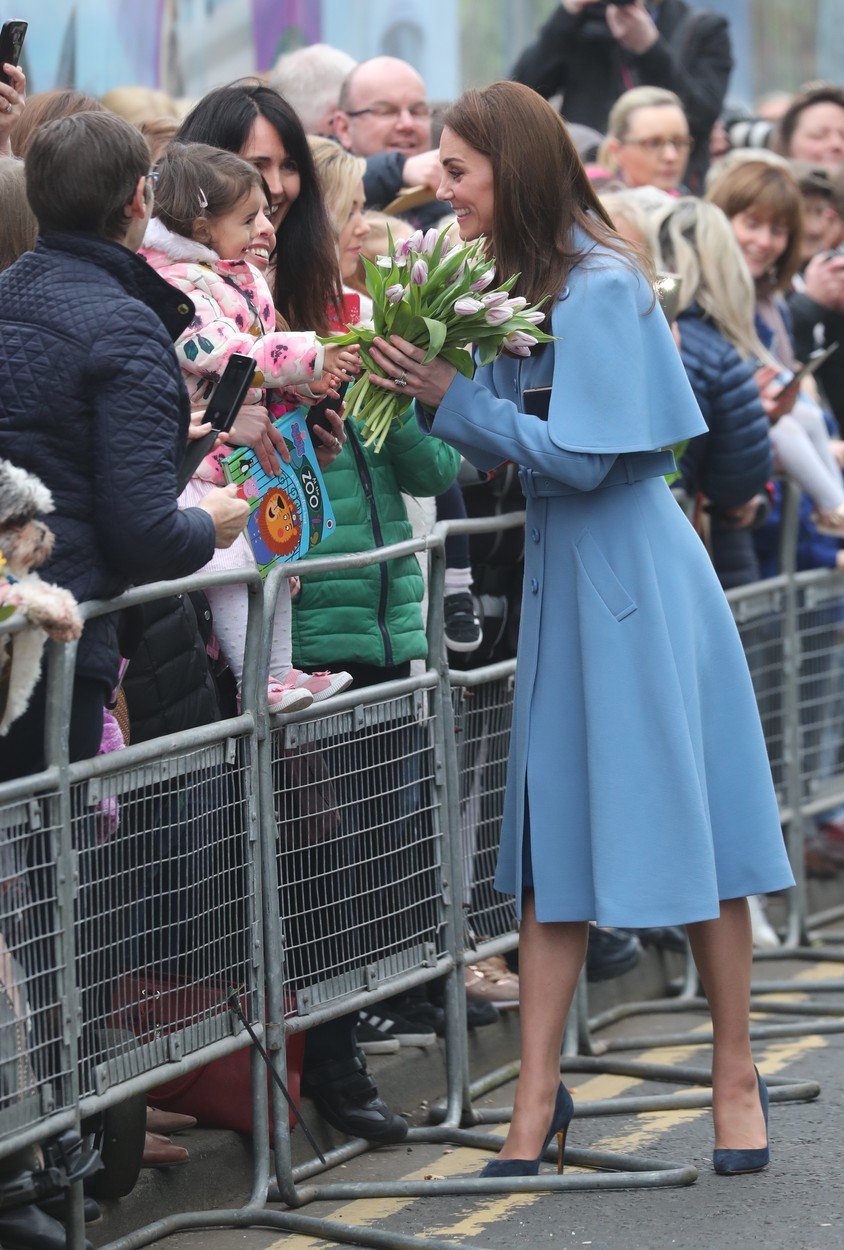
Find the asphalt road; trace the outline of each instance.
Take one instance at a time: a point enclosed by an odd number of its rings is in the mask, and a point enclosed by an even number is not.
[[[593,1250],[734,1250],[740,1246],[770,1250],[843,1250],[844,1230],[844,1035],[808,1035],[757,1043],[756,1058],[763,1075],[819,1080],[823,1092],[816,1102],[772,1105],[771,1113],[772,1166],[762,1174],[730,1179],[716,1176],[711,1167],[711,1122],[706,1109],[574,1120],[568,1146],[632,1153],[698,1167],[699,1179],[689,1188],[403,1199],[369,1199],[343,1204],[312,1203],[301,1213],[476,1249],[592,1246]],[[416,1145],[373,1152],[352,1161],[331,1175],[338,1181],[477,1174],[486,1156],[463,1147]],[[219,1231],[180,1235],[160,1244],[169,1250],[325,1250],[337,1242],[264,1230]],[[664,1093],[676,1088],[611,1076],[574,1074],[566,1078],[576,1098],[610,1098],[617,1094]],[[844,976],[844,964],[783,963],[762,965],[758,974],[767,978],[783,974],[797,978],[798,988],[810,990],[812,979]],[[703,1028],[701,1015],[641,1018],[607,1031],[602,1037]],[[706,1046],[632,1052],[628,1057],[705,1067],[709,1060]],[[480,1102],[487,1106],[512,1103],[512,1086],[504,1086]],[[844,1005],[844,993],[824,993],[815,996],[831,1004]]]

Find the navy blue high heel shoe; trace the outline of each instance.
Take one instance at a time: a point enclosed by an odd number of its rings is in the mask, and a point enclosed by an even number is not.
[[[563,1174],[565,1141],[568,1128],[574,1113],[574,1104],[567,1088],[561,1083],[558,1090],[550,1128],[538,1157],[532,1160],[514,1159],[495,1159],[488,1162],[480,1173],[480,1177],[512,1177],[537,1175],[544,1155],[552,1139],[556,1135],[558,1140],[557,1167],[558,1174]]]
[[[715,1172],[721,1175],[729,1176],[760,1171],[767,1167],[770,1161],[769,1144],[763,1148],[755,1149],[714,1149],[713,1154],[713,1165]],[[757,1069],[755,1068],[760,1100],[764,1116],[767,1136],[768,1120],[768,1097],[767,1088]]]

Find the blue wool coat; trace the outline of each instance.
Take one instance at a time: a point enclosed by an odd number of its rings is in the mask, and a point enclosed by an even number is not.
[[[585,252],[553,309],[554,344],[521,361],[505,356],[470,379],[455,377],[435,415],[430,431],[451,443],[481,469],[510,458],[520,464],[527,505],[524,588],[513,727],[496,886],[520,900],[530,867],[539,921],[597,920],[601,924],[635,927],[685,923],[718,917],[720,899],[784,888],[792,884],[755,698],[737,630],[705,550],[662,478],[674,459],[660,448],[702,434],[706,429],[663,315],[653,302],[648,284],[614,254],[579,236],[574,243]],[[522,412],[522,391],[552,384],[548,421]]]

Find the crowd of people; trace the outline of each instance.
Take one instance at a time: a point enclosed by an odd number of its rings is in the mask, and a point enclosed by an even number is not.
[[[0,89],[0,458],[44,483],[54,545],[41,576],[82,601],[114,597],[134,583],[256,565],[244,532],[249,507],[224,483],[219,459],[234,447],[250,447],[267,471],[288,454],[274,421],[295,407],[330,400],[325,424],[311,427],[337,526],[317,554],[360,552],[397,542],[443,519],[501,514],[524,506],[515,466],[481,472],[414,419],[393,427],[378,455],[343,414],[340,390],[361,370],[356,351],[323,342],[334,331],[371,316],[361,260],[421,227],[456,228],[438,149],[440,121],[415,68],[385,55],[357,64],[339,49],[316,45],[283,55],[267,79],[216,87],[183,115],[163,93],[127,87],[98,100],[70,89],[27,97],[24,74],[9,64]],[[739,132],[724,105],[732,58],[727,22],[676,0],[607,8],[591,0],[563,0],[511,75],[547,98],[556,98],[602,208],[645,264],[679,277],[673,337],[708,431],[675,446],[674,489],[706,545],[723,588],[745,585],[777,572],[781,472],[801,486],[799,568],[844,568],[844,350],[826,355],[815,373],[798,372],[844,335],[844,87],[820,82],[777,100],[773,124]],[[116,701],[126,708],[132,743],[196,727],[235,712],[243,679],[247,600],[245,588],[228,584],[86,623],[79,645],[69,738],[72,761],[126,741],[113,727]],[[343,691],[405,678],[428,651],[423,618],[424,568],[409,557],[283,583],[274,620],[267,702],[270,712],[298,711]],[[364,1056],[433,1042],[444,1021],[435,993],[412,993],[308,1031],[304,1087],[338,1131],[380,1142],[401,1141],[408,1126],[380,1097]],[[524,535],[510,532],[448,541],[444,610],[449,659],[457,667],[515,655],[519,627]],[[253,357],[258,374],[230,434],[183,486],[178,478],[185,446],[210,431],[203,417],[214,385],[233,352]],[[0,782],[43,769],[46,679],[33,672],[25,710],[1,727]],[[648,940],[682,949],[682,934],[671,926],[651,931],[592,929],[588,968],[596,979],[626,970]],[[519,1002],[517,969],[496,958],[467,973],[470,1024],[487,1023]],[[809,873],[832,877],[844,864],[844,811],[823,813],[806,853]],[[777,942],[760,898],[755,902],[754,937],[761,945]],[[841,741],[829,729],[825,755],[830,773],[839,772]],[[835,695],[839,667],[831,660],[823,677]],[[150,1158],[168,1162],[160,1143],[149,1142]],[[4,529],[30,518],[0,513]]]

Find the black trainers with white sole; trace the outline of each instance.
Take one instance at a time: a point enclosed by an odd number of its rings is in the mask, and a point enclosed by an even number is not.
[[[376,1016],[372,1017],[379,1020],[377,1026],[368,1020],[362,1018],[363,1013],[360,1013],[355,1030],[357,1045],[364,1054],[375,1055],[397,1053],[400,1048],[399,1039],[393,1036],[388,1031],[392,1022]]]
[[[444,614],[444,630],[447,649],[457,652],[471,652],[478,648],[482,639],[482,633],[480,623],[474,609],[474,602],[471,593],[466,590],[444,596],[443,604]]]
[[[392,1009],[390,1002],[382,1002],[369,1009],[364,1009],[359,1012],[359,1030],[362,1024],[377,1032],[380,1037],[396,1040],[400,1046],[409,1046],[428,1047],[436,1044],[436,1035],[433,1031],[409,1021]]]

